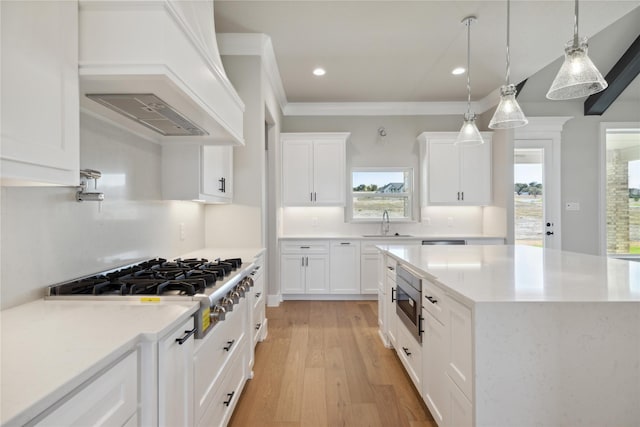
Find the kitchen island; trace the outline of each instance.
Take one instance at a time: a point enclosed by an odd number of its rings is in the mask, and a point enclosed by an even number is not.
[[[379,246],[386,259],[406,266],[422,279],[422,300],[424,327],[422,347],[421,394],[440,425],[511,426],[637,426],[640,421],[640,263],[554,250],[520,246],[432,246]]]

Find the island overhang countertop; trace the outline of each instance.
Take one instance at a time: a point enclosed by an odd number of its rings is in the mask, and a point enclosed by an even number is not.
[[[626,261],[604,257],[550,249],[516,245],[439,246],[399,245],[379,245],[378,248],[395,259],[410,266],[425,277],[446,287],[449,291],[472,304],[487,302],[640,302],[640,262]]]

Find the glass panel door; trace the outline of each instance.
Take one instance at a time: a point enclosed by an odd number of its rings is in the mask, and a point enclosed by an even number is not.
[[[555,225],[558,209],[555,197],[549,197],[556,192],[554,175],[556,172],[552,160],[551,140],[516,140],[514,150],[514,244],[556,248],[560,248],[560,240],[558,234],[559,228]]]

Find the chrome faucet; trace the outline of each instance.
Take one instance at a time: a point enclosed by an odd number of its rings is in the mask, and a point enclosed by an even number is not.
[[[383,235],[387,235],[389,232],[389,225],[390,227],[389,218],[389,214],[387,210],[384,210],[382,217],[382,221],[381,226]],[[386,223],[385,221],[386,218]]]

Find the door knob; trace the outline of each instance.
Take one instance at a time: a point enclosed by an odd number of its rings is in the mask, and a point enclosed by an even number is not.
[[[551,231],[547,231],[546,234],[548,236],[552,235],[555,233]]]

